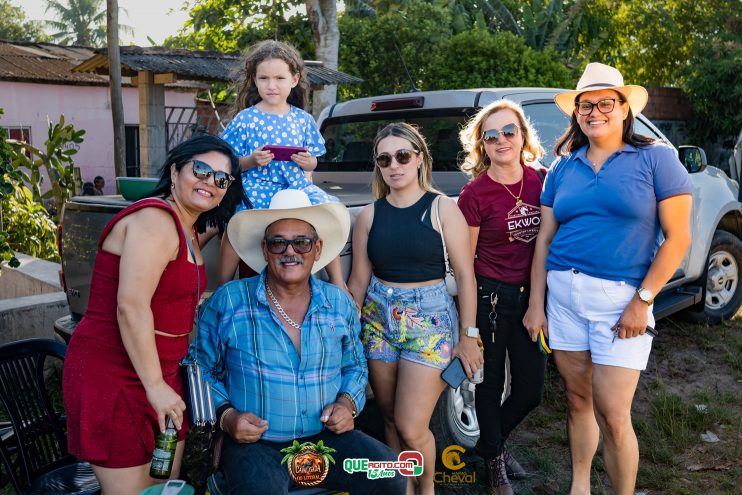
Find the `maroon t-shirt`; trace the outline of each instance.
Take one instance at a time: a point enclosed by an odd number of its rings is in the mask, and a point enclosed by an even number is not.
[[[469,226],[480,228],[477,244],[474,266],[476,274],[510,284],[528,284],[530,280],[530,270],[540,223],[540,196],[542,189],[542,181],[537,171],[533,167],[525,166],[523,190],[521,198],[522,203],[517,206],[515,198],[520,190],[520,183],[505,185],[496,182],[485,172],[471,181],[463,187],[458,201],[458,205],[465,217]],[[507,192],[506,187],[512,194]]]

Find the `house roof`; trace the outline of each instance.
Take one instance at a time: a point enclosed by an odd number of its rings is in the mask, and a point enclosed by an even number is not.
[[[158,73],[173,73],[180,79],[191,79],[205,81],[231,82],[241,60],[241,54],[155,47],[121,46],[120,55],[123,76],[134,76],[140,71],[148,71]],[[305,69],[310,83],[314,85],[342,84],[363,82],[362,79],[326,67],[319,61],[305,61]],[[108,58],[106,49],[96,49],[92,56],[74,68],[75,72],[85,73],[108,74]]]
[[[0,80],[18,81],[40,83],[52,83],[90,85],[108,85],[108,78],[97,74],[89,74],[73,72],[74,67],[94,54],[93,50],[85,47],[69,46],[61,46],[44,43],[24,43],[8,42],[0,40]]]

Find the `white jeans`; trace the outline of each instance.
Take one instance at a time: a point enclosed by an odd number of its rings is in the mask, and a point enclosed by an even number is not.
[[[572,269],[561,271],[549,271],[547,275],[547,315],[549,335],[549,346],[553,349],[567,351],[590,351],[593,364],[608,365],[640,370],[645,370],[651,349],[653,337],[648,333],[636,337],[623,339],[615,337],[612,327],[616,324],[624,310],[635,294],[636,288],[627,282],[599,279]],[[651,305],[648,309],[648,325],[653,327],[655,323]]]

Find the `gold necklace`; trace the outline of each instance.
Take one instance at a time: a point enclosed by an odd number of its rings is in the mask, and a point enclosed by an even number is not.
[[[494,181],[502,186],[515,200],[516,206],[521,206],[522,202],[521,196],[523,191],[524,179],[525,172],[523,171],[520,181],[520,188],[519,192],[517,196],[513,194],[510,190],[508,186],[501,182],[493,178]]]
[[[292,320],[282,307],[273,293],[266,280],[265,287],[266,285],[266,292],[272,302],[275,306],[280,315],[289,325],[298,330],[301,330],[301,325]]]
[[[177,209],[177,212],[179,219],[182,218],[182,214],[180,206],[173,196],[172,199],[168,198],[167,200],[168,202],[172,202],[173,206]],[[191,229],[189,236],[192,243],[196,243],[196,237],[197,236],[193,235],[193,230]],[[189,231],[183,226],[183,230],[187,232]],[[182,225],[182,220],[181,223]]]

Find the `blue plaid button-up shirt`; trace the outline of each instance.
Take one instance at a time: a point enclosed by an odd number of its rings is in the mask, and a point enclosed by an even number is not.
[[[337,286],[309,277],[312,292],[310,304],[301,328],[301,357],[283,328],[280,317],[265,298],[265,269],[260,276],[230,282],[219,288],[205,304],[198,326],[197,358],[203,369],[205,379],[212,383],[215,409],[228,400],[239,412],[250,412],[268,421],[268,428],[261,438],[270,441],[286,441],[319,433],[324,426],[319,419],[324,407],[335,402],[339,394],[346,392],[352,397],[360,411],[365,403],[365,387],[369,376],[360,338],[360,325],[356,307],[351,298]]]

